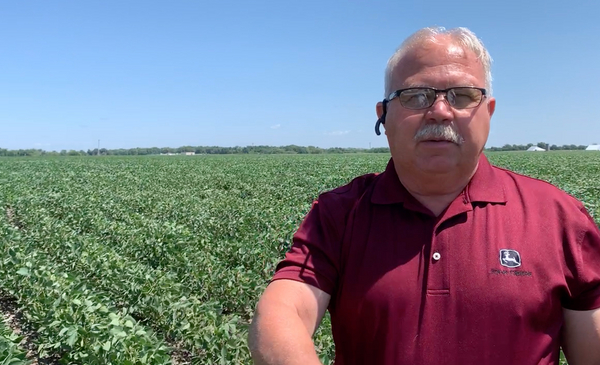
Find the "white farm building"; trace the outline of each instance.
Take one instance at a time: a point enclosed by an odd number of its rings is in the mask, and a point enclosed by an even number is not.
[[[588,146],[587,145],[586,151],[600,151],[600,145],[598,144],[592,144]]]
[[[528,148],[527,151],[544,151],[546,150],[537,146],[532,146]]]

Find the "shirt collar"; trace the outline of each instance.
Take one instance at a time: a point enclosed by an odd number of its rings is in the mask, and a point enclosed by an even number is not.
[[[466,195],[471,202],[505,203],[507,202],[504,185],[502,183],[502,177],[499,176],[498,169],[490,164],[486,156],[482,153],[479,159],[478,169],[465,189]]]
[[[504,187],[496,169],[489,162],[484,154],[481,153],[477,170],[463,192],[465,197],[471,202],[505,203],[507,201]],[[377,181],[371,199],[371,203],[378,204],[413,203],[417,200],[409,193],[399,180],[394,166],[393,159],[390,159],[385,170]]]

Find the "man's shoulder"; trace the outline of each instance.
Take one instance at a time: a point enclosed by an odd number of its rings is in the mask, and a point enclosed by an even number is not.
[[[566,204],[580,210],[583,209],[583,204],[577,199],[565,191],[549,182],[504,168],[496,166],[491,167],[498,173],[497,176],[501,176],[504,181],[504,185],[506,192],[514,198],[521,197],[527,200],[537,200],[546,204],[553,202],[553,203]]]
[[[353,205],[358,200],[371,188],[372,188],[378,178],[382,174],[378,173],[370,173],[356,177],[346,184],[329,191],[320,194],[318,200],[319,204],[334,204],[341,208],[345,205]]]

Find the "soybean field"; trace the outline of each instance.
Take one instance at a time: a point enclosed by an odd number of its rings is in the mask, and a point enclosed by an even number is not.
[[[9,364],[251,364],[246,338],[256,302],[272,276],[276,265],[290,246],[293,233],[319,193],[346,183],[360,174],[383,171],[389,158],[387,154],[272,155],[12,158],[0,159],[0,307],[4,321],[0,323],[0,363]],[[596,221],[600,223],[600,153],[592,152],[488,153],[491,163],[551,182],[583,201]],[[323,362],[328,365],[334,357],[329,320],[327,316],[315,337],[315,345]]]

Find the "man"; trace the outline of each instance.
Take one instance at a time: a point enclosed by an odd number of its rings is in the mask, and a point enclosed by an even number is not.
[[[424,28],[408,38],[388,62],[384,101],[377,104],[377,131],[383,123],[392,157],[384,173],[361,176],[347,185],[321,195],[294,236],[294,243],[259,301],[248,339],[255,364],[320,364],[311,339],[327,308],[330,312],[336,351],[336,364],[558,364],[560,345],[565,351],[570,365],[600,364],[600,231],[581,203],[547,183],[491,166],[482,154],[496,102],[491,93],[490,57],[480,40],[467,29]]]

